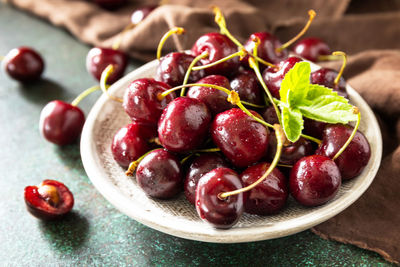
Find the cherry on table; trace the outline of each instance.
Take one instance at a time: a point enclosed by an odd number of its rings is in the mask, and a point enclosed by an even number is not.
[[[40,219],[45,220],[52,220],[60,218],[69,212],[72,208],[74,204],[74,199],[72,194],[69,190],[63,183],[53,180],[44,180],[40,185],[36,186],[27,186],[24,191],[24,198],[26,205],[28,211],[34,216]]]
[[[2,64],[7,74],[12,78],[18,81],[23,82],[28,82],[38,80],[43,72],[44,68],[44,62],[42,58],[39,53],[32,48],[24,46],[23,47],[15,48],[8,52],[4,58]]]
[[[132,13],[131,18],[131,23],[136,26],[137,25],[145,19],[154,9],[158,7],[158,5],[149,5],[147,6],[143,6],[139,8],[138,8]]]
[[[112,10],[116,9],[120,7],[126,3],[126,0],[93,0],[93,2],[105,9]]]
[[[311,75],[310,79],[312,84],[318,84],[332,89],[338,93],[338,95],[348,98],[348,94],[346,88],[346,82],[344,78],[340,76],[339,82],[336,86],[334,82],[339,73],[336,71],[332,69],[326,68],[322,68],[320,69],[315,71],[311,73]]]
[[[230,85],[231,89],[238,92],[240,99],[247,102],[259,105],[262,105],[264,101],[262,93],[262,88],[260,85],[256,75],[254,71],[246,70],[242,70],[230,80]]]
[[[319,61],[319,57],[325,55],[330,55],[331,51],[329,47],[325,42],[318,38],[314,37],[308,37],[310,38],[305,38],[299,41],[293,46],[292,51],[296,54],[303,58],[313,62],[317,62]]]
[[[196,191],[196,209],[201,219],[209,223],[216,228],[225,229],[231,228],[240,218],[243,213],[244,207],[243,209],[244,199],[242,193],[234,195],[222,200],[219,198],[219,194],[223,192],[227,192],[243,188],[239,177],[236,172],[228,168],[215,168],[201,177],[198,183]]]

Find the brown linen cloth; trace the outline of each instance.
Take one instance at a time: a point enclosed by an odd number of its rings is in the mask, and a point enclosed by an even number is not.
[[[384,155],[381,167],[372,185],[362,197],[346,210],[332,219],[313,228],[318,235],[378,252],[389,261],[400,263],[400,213],[398,209],[400,202],[400,116],[400,2],[395,0],[374,1],[370,0],[329,0],[325,1],[309,0],[275,0],[265,1],[249,0],[245,1],[235,0],[226,1],[170,0],[167,5],[159,7],[135,28],[125,34],[121,48],[134,58],[145,60],[154,59],[157,45],[163,33],[173,26],[185,27],[187,34],[167,43],[163,52],[175,50],[175,44],[180,49],[188,49],[201,34],[218,30],[208,7],[213,4],[220,6],[226,16],[228,26],[233,34],[243,41],[253,32],[267,30],[271,31],[284,41],[295,35],[304,24],[308,8],[313,8],[319,13],[307,35],[323,38],[335,50],[343,50],[351,55],[345,73],[347,80],[368,102],[380,119],[384,142]],[[112,12],[104,10],[87,1],[71,0],[8,0],[7,2],[47,19],[57,26],[64,27],[79,39],[87,44],[110,47],[120,32],[129,22],[131,12],[145,2],[130,2],[124,7]],[[338,69],[341,62],[332,62],[325,64]]]

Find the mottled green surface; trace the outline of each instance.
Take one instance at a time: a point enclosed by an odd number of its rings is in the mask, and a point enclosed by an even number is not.
[[[321,239],[308,231],[280,239],[253,243],[222,245],[190,241],[174,237],[158,232],[140,224],[120,213],[105,200],[93,187],[83,169],[80,157],[78,145],[59,148],[42,140],[38,130],[38,121],[41,108],[49,101],[55,99],[71,100],[82,90],[95,83],[85,70],[85,57],[89,47],[80,43],[63,30],[53,27],[45,22],[0,3],[0,54],[4,54],[11,48],[22,45],[34,46],[44,56],[47,66],[43,81],[24,87],[6,77],[3,71],[0,75],[0,116],[1,134],[0,143],[1,151],[0,168],[1,172],[0,185],[0,266],[75,266],[79,265],[108,266],[172,266],[207,265],[302,266],[320,265],[325,266],[383,266],[387,265],[378,254],[366,251],[350,245],[346,245]],[[48,178],[54,178],[65,183],[74,194],[76,203],[72,213],[64,221],[47,223],[41,222],[30,216],[26,211],[22,196],[25,185],[37,184]],[[87,114],[98,93],[83,101],[81,106]],[[137,63],[130,66],[130,70],[140,65]]]

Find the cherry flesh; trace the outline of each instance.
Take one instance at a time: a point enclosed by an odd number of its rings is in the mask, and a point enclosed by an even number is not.
[[[184,79],[186,72],[189,67],[191,63],[195,58],[194,56],[184,53],[178,52],[174,52],[168,54],[161,59],[157,68],[156,79],[166,83],[172,87],[175,87],[183,84]],[[205,76],[205,70],[199,70],[197,71],[191,71],[188,81],[190,83],[196,82]],[[199,66],[201,65],[198,61],[195,66]]]
[[[276,214],[285,206],[288,195],[288,187],[286,178],[276,167],[259,185],[247,192],[247,196],[244,204],[245,212],[252,214],[265,215]],[[246,169],[240,176],[243,186],[245,187],[250,185],[257,181],[267,170],[270,166],[270,163],[260,163]]]
[[[247,70],[242,70],[231,80],[230,85],[231,89],[238,93],[241,100],[249,102],[254,104],[261,105],[263,104],[263,100],[262,89],[260,85],[256,75],[253,71]]]
[[[348,96],[346,88],[346,82],[344,78],[342,76],[339,80],[339,82],[336,86],[334,83],[334,79],[335,80],[338,74],[335,70],[327,68],[322,68],[318,70],[311,73],[311,77],[310,78],[312,84],[317,84],[322,85],[326,87],[331,88],[338,93],[338,95],[348,98]]]
[[[171,88],[168,84],[161,82],[155,80],[151,78],[142,78],[134,81],[129,85],[125,92],[123,100],[123,107],[125,111],[130,117],[134,121],[152,124],[157,124],[160,117],[164,109],[170,101],[171,102],[175,97],[175,93],[173,92],[164,97],[162,100],[158,100],[157,95]]]
[[[256,162],[266,155],[268,146],[269,136],[269,130],[260,123],[256,121],[241,110],[237,108],[233,108],[217,115],[214,120],[211,126],[211,132],[213,141],[221,150],[226,157],[237,167],[246,167]],[[260,115],[254,111],[249,111],[254,115],[260,117]]]
[[[351,179],[359,175],[367,164],[370,158],[371,154],[369,142],[361,132],[357,131],[351,142],[335,161],[340,171],[343,180]],[[327,126],[324,130],[322,142],[316,152],[317,154],[332,158],[333,158],[349,138],[353,130],[352,126],[336,124]]]
[[[2,63],[5,70],[8,75],[14,79],[21,82],[28,82],[38,80],[43,72],[44,68],[44,62],[41,56],[36,51],[29,47],[19,47],[11,50],[4,58]]]
[[[80,108],[59,100],[55,100],[48,103],[42,110],[40,115],[40,119],[39,128],[43,137],[50,142],[61,146],[73,143],[78,139],[81,133],[85,120],[84,114]]]
[[[163,149],[158,149],[151,152],[143,158],[140,162],[136,170],[136,179],[139,185],[144,191],[148,195],[155,198],[164,199],[168,199],[177,195],[182,189],[183,174],[181,170],[181,166],[178,158],[171,153]]]
[[[190,165],[187,172],[186,177],[184,184],[184,190],[187,200],[193,204],[195,204],[196,190],[198,182],[202,176],[212,170],[220,167],[224,167],[229,168],[228,164],[225,160],[220,154],[216,153],[206,153],[201,155],[195,159],[193,161]]]
[[[198,148],[203,143],[209,132],[209,127],[212,119],[210,111],[204,103],[199,100],[186,97],[178,97],[168,104],[162,114],[158,124],[158,135],[160,143],[167,149],[174,152],[186,152]]]
[[[281,86],[281,84],[287,72],[292,68],[293,68],[296,63],[302,61],[302,59],[298,57],[290,57],[285,60],[281,61],[277,66],[278,67],[269,67],[264,70],[263,74],[263,78],[266,85],[273,97],[280,99],[279,91]]]
[[[86,60],[86,65],[87,71],[93,75],[96,79],[100,81],[102,73],[107,66],[112,65],[114,66],[114,71],[110,75],[107,80],[108,85],[113,83],[123,76],[128,62],[128,59],[125,53],[119,50],[109,48],[93,47],[88,53]]]
[[[292,51],[296,54],[303,58],[313,62],[317,62],[319,61],[319,57],[323,55],[330,55],[331,53],[329,46],[323,41],[321,39],[313,37],[308,37],[310,38],[306,38],[299,41],[293,46]]]
[[[112,10],[116,9],[120,7],[126,3],[126,0],[93,0],[93,2],[105,9]]]
[[[205,58],[200,60],[203,66],[214,62],[230,55],[237,52],[238,50],[237,46],[226,36],[222,34],[213,32],[203,35],[196,41],[191,50],[194,56],[198,56],[204,52],[208,52],[209,56]],[[235,57],[222,63],[212,67],[206,69],[206,73],[210,75],[211,74],[230,75],[235,73],[238,69],[240,64],[239,57]]]
[[[137,25],[145,19],[154,9],[158,7],[158,5],[147,5],[149,6],[144,6],[137,9],[132,13],[131,18],[131,22],[133,25]]]
[[[240,218],[244,210],[243,206],[244,202],[243,194],[242,193],[228,197],[228,198],[221,200],[218,195],[223,192],[228,192],[242,188],[242,185],[239,176],[232,170],[228,168],[215,168],[201,177],[198,183],[196,191],[196,209],[201,219],[209,223],[216,228],[227,229],[233,226]]]
[[[190,99],[191,98],[197,99],[205,103],[212,113],[214,115],[229,109],[233,107],[231,103],[227,101],[228,95],[224,92],[220,90],[208,87],[194,86],[189,88],[187,95]],[[231,90],[229,81],[226,77],[219,75],[211,75],[205,77],[195,83],[204,84],[210,84],[228,88],[226,89]]]
[[[147,125],[136,122],[133,122],[121,128],[120,128],[114,136],[111,147],[112,154],[116,162],[123,167],[128,167],[132,161],[136,160],[148,151],[150,147],[148,141],[152,138],[156,137],[156,131],[155,127],[151,125]]]
[[[40,219],[45,220],[52,220],[60,218],[69,212],[72,208],[74,204],[74,199],[72,194],[69,190],[63,183],[53,180],[44,180],[40,185],[36,186],[29,186],[25,187],[24,193],[24,197],[27,209],[32,215]]]
[[[312,155],[300,159],[292,168],[289,181],[290,193],[300,204],[307,206],[317,206],[325,203],[335,197],[341,184],[341,175],[338,166],[330,158],[319,155]]]

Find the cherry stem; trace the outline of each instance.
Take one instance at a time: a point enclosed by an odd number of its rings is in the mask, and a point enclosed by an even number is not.
[[[143,159],[144,158],[150,153],[160,148],[156,148],[156,149],[151,150],[147,152],[141,156],[136,160],[131,162],[126,172],[124,173],[128,176],[133,176],[134,173],[138,165]]]
[[[202,149],[191,151],[194,153],[206,153],[213,152],[217,152],[221,151],[220,148],[209,148],[207,149]]]
[[[184,33],[185,32],[184,28],[179,27],[175,27],[171,29],[166,33],[164,34],[159,43],[157,50],[157,59],[160,60],[161,56],[161,52],[164,45],[168,38],[174,34],[178,34],[180,35]]]
[[[341,56],[343,59],[343,63],[339,72],[337,76],[334,81],[334,86],[337,86],[343,73],[347,63],[347,57],[346,53],[345,53],[341,51],[336,51],[331,54],[334,56]]]
[[[319,139],[305,134],[301,134],[301,138],[302,137],[309,140],[314,142],[319,145],[323,142]]]
[[[191,72],[196,63],[200,60],[206,57],[208,57],[209,53],[206,51],[196,57],[191,63],[188,68],[185,74],[184,81],[183,80],[183,85],[186,85],[189,79],[190,75]],[[182,88],[180,96],[184,96],[185,94],[185,88]]]
[[[81,101],[82,100],[90,94],[100,89],[101,88],[97,85],[95,86],[93,86],[87,89],[78,95],[71,103],[72,106],[77,106]]]
[[[182,164],[184,164],[188,159],[194,155],[194,153],[192,153],[182,159],[180,162]]]
[[[340,57],[339,56],[329,55],[321,55],[317,57],[318,61],[335,61],[340,59]]]
[[[246,56],[247,54],[246,50],[242,49],[237,52],[223,58],[211,63],[206,65],[198,66],[191,68],[195,71],[205,69],[215,66],[226,61],[238,56],[242,58]]]
[[[103,92],[104,93],[111,99],[121,103],[123,103],[123,99],[116,97],[113,96],[108,93],[108,90],[109,86],[107,85],[107,81],[108,77],[112,74],[114,70],[114,66],[111,64],[104,69],[101,75],[100,83],[100,87]]]
[[[309,18],[306,24],[302,30],[293,38],[278,48],[277,48],[274,50],[278,53],[285,49],[291,45],[304,35],[309,28],[312,22],[316,15],[316,12],[312,9],[308,11]]]
[[[294,166],[291,165],[278,163],[277,166],[282,167],[288,168],[292,168]]]
[[[122,42],[124,35],[125,37],[126,32],[134,28],[136,25],[132,23],[131,23],[127,25],[118,36],[118,37],[114,43],[113,42],[112,49],[117,50],[119,49]]]
[[[246,187],[236,190],[228,192],[219,193],[218,196],[219,199],[223,200],[230,196],[246,192],[254,188],[258,185],[263,182],[266,177],[272,172],[278,163],[280,158],[281,154],[282,147],[285,139],[285,136],[281,127],[279,124],[274,124],[275,133],[277,141],[277,150],[274,158],[271,164],[267,170],[257,181],[250,185]]]
[[[361,114],[358,108],[357,107],[353,107],[353,113],[358,115],[356,124],[354,128],[352,133],[346,142],[341,148],[335,155],[332,159],[335,160],[342,154],[351,142],[355,135],[359,127],[361,119]]]

